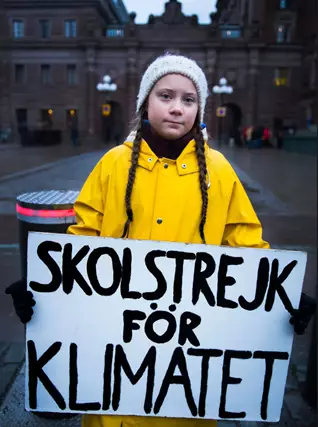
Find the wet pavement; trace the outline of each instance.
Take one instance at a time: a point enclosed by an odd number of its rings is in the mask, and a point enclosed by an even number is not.
[[[48,426],[59,425],[78,426],[78,419],[63,421],[49,421],[24,413],[22,400],[23,390],[23,356],[24,328],[19,322],[14,314],[10,299],[4,295],[5,287],[20,277],[20,266],[18,242],[18,225],[15,215],[15,197],[24,192],[48,189],[80,189],[88,174],[106,150],[105,146],[95,146],[93,152],[88,148],[63,147],[59,155],[57,147],[41,147],[23,148],[16,146],[0,150],[0,268],[1,274],[0,289],[0,372],[2,383],[0,390],[0,427],[23,426]],[[268,149],[263,150],[232,149],[225,147],[220,149],[232,164],[241,179],[260,218],[264,229],[264,238],[270,242],[273,247],[308,251],[308,265],[303,290],[311,296],[316,296],[317,270],[317,203],[316,172],[317,158],[309,156]],[[315,417],[300,395],[300,385],[305,377],[310,337],[310,331],[304,336],[295,338],[285,404],[280,425],[297,426],[315,426]],[[243,426],[248,423],[230,423],[222,422],[223,427]]]
[[[70,143],[66,142],[60,145],[38,146],[31,146],[29,147],[21,146],[18,142],[5,144],[0,144],[0,178],[3,177],[10,178],[17,175],[22,175],[25,171],[36,168],[40,168],[51,163],[62,159],[81,154],[94,151],[107,149],[107,144],[97,141],[90,142],[86,141],[82,145],[74,146]]]

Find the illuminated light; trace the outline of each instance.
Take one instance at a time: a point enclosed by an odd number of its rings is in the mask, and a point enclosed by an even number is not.
[[[111,113],[111,105],[109,104],[103,104],[102,107],[102,115],[105,116],[109,116]]]
[[[73,110],[70,110],[70,115],[74,116],[75,114],[75,110],[71,109]]]
[[[280,86],[287,86],[287,78],[285,77],[276,77],[275,80],[275,86],[279,87]]]
[[[114,92],[117,90],[117,86],[115,83],[111,83],[111,78],[109,75],[105,75],[103,78],[103,82],[102,83],[98,83],[96,87],[98,91],[105,91]]]
[[[75,216],[75,212],[73,208],[69,209],[51,210],[37,210],[29,208],[21,207],[20,205],[16,204],[16,212],[22,216],[33,217],[51,218],[55,218],[68,217]]]
[[[278,31],[281,32],[283,32],[283,28],[281,27],[279,27]]]
[[[230,36],[231,35],[231,31],[227,31],[227,35]]]
[[[49,115],[52,115],[53,114],[53,110],[51,109],[49,109],[48,112]]]

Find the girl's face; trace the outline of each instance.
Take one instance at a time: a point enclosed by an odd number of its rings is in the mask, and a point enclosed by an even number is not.
[[[152,90],[149,96],[147,109],[149,122],[156,133],[166,139],[172,140],[180,138],[189,132],[193,126],[198,112],[199,102],[196,89],[192,81],[188,78],[179,74],[168,74],[158,81]]]

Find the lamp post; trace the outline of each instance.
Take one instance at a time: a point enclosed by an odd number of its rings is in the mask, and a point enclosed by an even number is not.
[[[103,82],[102,83],[98,83],[96,87],[98,91],[103,92],[114,92],[117,90],[117,86],[115,83],[111,83],[111,78],[109,75],[105,75],[103,78]]]
[[[226,94],[232,94],[233,92],[233,87],[227,84],[227,79],[223,77],[219,80],[219,85],[217,85],[213,86],[212,91],[215,94],[219,94],[220,96],[220,107],[224,106],[223,105],[223,95]],[[223,116],[219,115],[218,126],[218,136],[219,146],[221,145],[222,135],[222,120]]]

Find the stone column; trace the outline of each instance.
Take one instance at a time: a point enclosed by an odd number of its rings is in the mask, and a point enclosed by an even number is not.
[[[314,71],[315,75],[314,86],[314,96],[313,115],[313,119],[315,124],[317,125],[318,123],[318,53],[317,55],[318,49],[318,39],[316,38],[315,46],[314,61],[314,65],[315,69]]]
[[[86,108],[86,131],[89,138],[95,139],[97,136],[97,131],[96,127],[99,114],[97,106],[97,91],[96,86],[98,82],[97,76],[96,61],[96,55],[95,48],[89,46],[86,50],[86,68],[85,72],[86,86],[86,102],[85,100]]]
[[[248,94],[247,117],[247,125],[257,125],[258,115],[258,92],[259,70],[259,52],[256,48],[250,51],[249,61],[248,78]]]
[[[6,129],[11,128],[12,133],[14,128],[13,118],[11,118],[11,53],[11,49],[2,49],[1,46],[5,47],[5,46],[10,44],[10,35],[7,16],[5,13],[4,9],[1,8],[0,13],[0,123],[2,128]]]
[[[13,133],[14,122],[13,124],[13,118],[11,118],[10,103],[11,100],[10,95],[10,63],[9,56],[0,54],[0,118],[1,128],[6,129],[10,128]]]
[[[214,95],[212,91],[212,87],[217,83],[216,66],[217,60],[217,53],[215,49],[208,48],[206,51],[206,63],[205,67],[207,80],[208,80],[209,96],[207,100],[205,118],[204,116],[205,125],[206,123],[208,133],[213,137],[215,137],[217,131],[216,114],[217,100]]]
[[[130,129],[131,125],[131,121],[135,118],[136,112],[136,107],[137,97],[139,85],[138,60],[137,55],[137,49],[133,47],[128,49],[127,56],[126,77],[127,75],[126,84],[127,102],[126,104],[127,106],[125,114],[126,118],[126,126],[125,130],[127,134]]]

